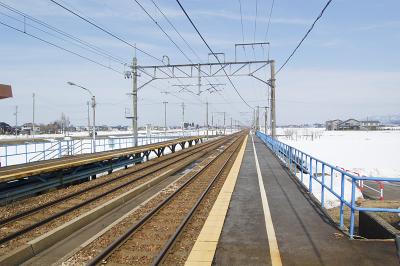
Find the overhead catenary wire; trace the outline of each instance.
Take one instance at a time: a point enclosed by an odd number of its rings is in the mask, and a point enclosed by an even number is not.
[[[70,34],[60,29],[48,24],[25,13],[0,1],[0,6],[14,13],[19,15],[24,18],[24,20],[18,19],[10,16],[6,14],[2,14],[9,17],[22,23],[27,24],[26,19],[27,19],[39,25],[57,33],[58,34],[72,40],[74,41],[68,41],[70,42],[80,46],[83,49],[85,49],[91,52],[107,58],[115,62],[122,64],[126,64],[126,62],[121,58],[117,56],[113,55],[105,50],[99,47]],[[28,25],[30,26],[37,29],[43,31],[34,25]],[[66,40],[57,36],[57,37],[66,41]],[[56,37],[55,35],[52,36]]]
[[[254,36],[253,40],[255,43],[256,39],[257,25],[258,9],[258,0],[256,0],[255,5],[255,14],[254,29],[254,34],[253,38]]]
[[[266,32],[265,37],[265,41],[267,41],[269,33],[271,21],[274,5],[275,0],[272,0],[271,6],[269,14],[269,18],[268,19]]]
[[[138,4],[136,5],[140,5],[139,6],[146,14],[166,36],[174,45],[187,60],[192,63],[191,59],[187,56],[187,55],[182,49],[161,26],[153,17],[145,8],[138,0],[132,0]]]
[[[85,56],[56,44],[46,40],[33,34],[27,32],[17,28],[10,25],[1,21],[0,20],[0,24],[14,30],[26,35],[30,37],[43,42],[49,45],[57,48],[74,55],[98,65],[108,69],[120,74],[125,74],[111,67]]]
[[[165,64],[162,60],[158,58],[146,51],[137,47],[135,44],[130,43],[108,30],[103,27],[99,26],[98,24],[93,21],[91,21],[83,16],[79,14],[70,8],[69,8],[54,0],[49,0],[52,2],[63,9],[70,13],[74,15],[98,29],[118,40],[135,49],[135,51],[137,50],[159,62],[161,62],[164,66]],[[180,82],[179,78],[177,80]]]
[[[202,61],[200,57],[188,42],[182,35],[172,22],[170,20],[161,9],[154,0],[150,0],[158,11],[161,13],[164,18],[168,23],[171,26],[181,39],[192,52],[197,58],[201,63]],[[227,101],[219,91],[217,91],[218,95],[220,95],[227,103]],[[216,78],[215,78],[218,83],[220,83],[220,81]],[[206,80],[210,83],[208,79],[206,77]],[[190,59],[189,61],[192,63],[192,62]]]
[[[71,43],[79,47],[80,48],[93,53],[111,60],[125,66],[127,64],[121,61],[112,59],[108,56],[96,51],[94,51],[80,44],[74,42],[65,38],[59,36],[48,31],[42,29],[34,25],[30,24],[25,21],[14,17],[4,13],[0,11],[0,14],[13,20],[20,22],[24,24],[24,26],[28,26],[41,32],[65,42]],[[25,27],[24,32],[26,32],[26,28]]]
[[[179,0],[176,0],[176,1],[195,30],[205,44],[209,50],[213,55],[216,59],[218,63],[222,66],[222,64],[218,57],[215,54],[207,42],[197,28],[188,14],[182,5]],[[253,107],[249,105],[239,92],[224,68],[222,68],[222,69],[225,74],[225,75],[236,92],[241,99],[249,108],[254,109]]]
[[[281,67],[277,70],[276,74],[277,74],[283,69],[293,56],[304,41],[313,29],[315,25],[318,21],[323,15],[325,11],[328,7],[331,4],[332,0],[329,0],[325,5],[324,7],[318,16],[314,21],[311,26],[307,31],[306,33],[299,43],[293,51],[285,61]]]
[[[79,14],[71,9],[65,6],[54,0],[49,0],[52,2],[70,13],[76,16],[82,20],[90,24],[100,30],[131,47],[140,52],[150,57],[159,62],[163,61],[150,53],[142,49],[137,47],[136,45],[129,42],[120,37],[108,30],[104,28],[84,17]]]

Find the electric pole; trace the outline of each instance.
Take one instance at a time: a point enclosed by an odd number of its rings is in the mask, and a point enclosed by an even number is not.
[[[181,107],[182,105],[182,137],[184,137],[185,133],[184,135],[185,121],[185,105],[182,101]]]
[[[167,103],[169,103],[165,101],[163,102],[164,106],[164,127],[165,137],[167,134]]]
[[[208,132],[209,128],[208,117],[208,106],[209,104],[207,100],[206,102],[206,130],[207,140],[208,138]]]
[[[255,120],[256,118],[255,122],[256,124],[255,126],[255,130],[258,131],[260,130],[259,115],[259,106],[257,106],[256,109],[256,116]]]
[[[134,143],[133,144],[134,147],[138,146],[138,119],[137,100],[137,89],[138,91],[137,84],[137,58],[135,57],[133,58],[132,67],[132,78],[133,82],[132,93],[132,110],[133,114],[132,121],[132,127]]]
[[[90,127],[90,104],[88,100],[87,103],[87,112],[88,126],[88,131],[90,137],[90,130],[91,132]]]
[[[225,118],[226,112],[223,112],[224,126],[224,135],[226,135],[226,119]]]
[[[233,133],[232,122],[232,116],[230,119],[231,124],[230,122],[231,135]]]
[[[95,110],[96,106],[96,102],[94,94],[92,97],[92,101],[93,117],[93,128],[92,133],[93,149],[94,154],[96,151],[96,122],[95,124],[96,118],[96,112]]]
[[[35,123],[35,93],[33,93],[32,96],[32,137],[34,140],[35,136],[35,125],[34,127]]]
[[[276,115],[275,96],[275,91],[276,87],[275,80],[275,61],[273,60],[271,60],[271,65],[270,63],[271,71],[271,106],[270,104],[271,110],[271,118],[270,116],[272,126],[271,131],[272,138],[275,138],[276,136]]]
[[[17,133],[18,119],[18,106],[15,106],[15,114],[14,112],[15,118],[15,134],[17,138]]]
[[[264,131],[266,135],[268,134],[267,131],[267,126],[268,122],[267,124],[268,118],[268,110],[267,112],[268,107],[266,106],[263,108],[265,109],[264,114]]]

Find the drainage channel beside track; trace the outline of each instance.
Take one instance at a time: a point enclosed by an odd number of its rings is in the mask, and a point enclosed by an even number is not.
[[[200,167],[191,171],[178,180],[136,212],[134,212],[82,250],[65,262],[66,265],[83,264],[89,261],[89,265],[94,265],[102,263],[121,264],[160,264],[169,252],[197,209],[208,196],[208,192],[217,189],[216,184],[226,176],[229,169],[228,165],[232,163],[243,140],[243,135],[239,135],[233,141],[218,152],[204,161]],[[99,247],[103,250],[98,253]]]
[[[136,187],[146,184],[138,193],[155,184],[155,181],[149,182],[158,176],[160,180],[176,172],[208,153],[214,150],[231,139],[227,137],[218,140],[210,141],[176,153],[168,155],[164,157],[135,166],[127,170],[121,170],[122,173],[115,172],[110,179],[105,178],[92,185],[86,184],[82,191],[75,191],[66,195],[45,201],[40,207],[24,209],[23,207],[21,212],[3,216],[0,230],[1,244],[0,255],[3,255],[0,261],[16,248],[41,235],[45,234],[63,224],[69,222],[80,215],[94,209],[96,207],[118,197],[118,195],[124,194]],[[36,201],[33,197],[32,201]]]

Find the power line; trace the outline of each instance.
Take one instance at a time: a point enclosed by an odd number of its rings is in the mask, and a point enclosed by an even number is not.
[[[187,41],[180,33],[173,23],[169,20],[169,19],[161,9],[156,3],[154,0],[150,0],[154,5],[156,8],[162,15],[165,19],[178,35],[197,58],[200,62],[202,61],[198,54],[196,53],[192,47]],[[217,92],[227,103],[227,101],[219,91]],[[215,80],[217,80],[218,83],[220,83],[218,79],[216,77]],[[210,83],[207,78],[205,79]],[[189,61],[192,63],[190,60]],[[203,70],[202,72],[204,73]]]
[[[186,45],[197,58],[197,59],[201,61],[200,57],[199,56],[196,52],[183,36],[181,34],[177,29],[175,26],[169,19],[161,9],[156,3],[154,0],[151,0],[151,1],[159,12],[160,12],[165,19],[178,35]]]
[[[37,36],[24,31],[5,23],[1,21],[0,20],[0,24],[5,26],[9,28],[19,32],[25,34],[30,37],[36,39],[54,47],[55,47],[64,51],[70,53],[79,57],[86,60],[103,67],[113,71],[120,74],[125,74],[122,72],[120,72],[117,70],[101,63],[90,58],[73,51],[56,44],[46,40]]]
[[[157,58],[151,54],[147,52],[142,49],[137,48],[137,46],[130,43],[119,37],[115,34],[93,22],[67,7],[54,0],[49,0],[52,2],[67,11],[93,26],[111,36],[133,48],[156,60],[160,62],[164,65],[166,65],[163,61]],[[182,82],[178,79],[177,78],[178,82]]]
[[[254,30],[254,42],[256,41],[256,37],[257,25],[258,9],[258,0],[256,0],[255,7],[255,15]]]
[[[19,22],[24,23],[24,26],[29,26],[35,29],[48,35],[61,40],[65,42],[71,43],[83,49],[98,55],[101,56],[106,57],[104,58],[110,59],[123,65],[125,65],[127,64],[118,60],[111,59],[110,57],[99,52],[94,51],[84,46],[67,39],[61,37],[57,35],[42,29],[31,24],[27,23],[24,21],[11,16],[0,11],[0,14],[7,17],[11,19]],[[24,29],[24,32],[26,32],[26,29]]]
[[[30,25],[26,23],[25,19],[28,19],[44,27],[53,31],[74,41],[80,44],[79,46],[84,49],[102,56],[122,64],[125,64],[124,59],[116,56],[112,55],[103,49],[83,40],[57,28],[46,23],[27,14],[21,11],[2,2],[0,2],[0,6],[6,9],[23,17],[25,20],[20,20],[3,13],[3,15],[7,16],[22,23],[26,24],[32,27],[42,31],[42,30],[37,27]],[[54,35],[53,36],[61,39],[67,42],[67,40]],[[77,44],[71,41],[69,41],[72,43]],[[82,47],[82,45],[86,47]]]
[[[243,19],[242,9],[241,0],[238,0],[239,4],[240,14],[241,27],[242,35],[242,39],[243,43],[245,42],[244,35]]]
[[[332,1],[333,0],[329,0],[324,7],[320,13],[306,33],[299,43],[290,55],[286,60],[282,66],[277,70],[276,74],[277,74],[282,70],[292,57],[307,37],[314,27],[316,23],[323,15],[325,11]]]
[[[186,54],[180,47],[171,37],[160,25],[151,15],[144,7],[142,4],[140,4],[138,0],[132,0],[135,1],[139,6],[147,15],[156,25],[167,37],[174,45],[187,60],[192,63],[191,59],[186,55]]]
[[[275,0],[272,0],[272,2],[270,10],[268,22],[265,36],[265,41],[267,41],[268,36],[270,27],[271,19],[273,11],[274,5]]]
[[[188,14],[184,8],[181,4],[179,0],[176,0],[176,1],[180,7],[191,24],[207,47],[216,59],[221,66],[222,66],[222,64],[219,59],[215,54],[202,35],[197,28]],[[238,95],[242,100],[249,108],[254,109],[253,107],[252,107],[247,103],[239,92],[224,68],[221,69],[224,71],[224,72],[230,83]]]
[[[77,13],[69,8],[61,4],[54,0],[49,0],[52,2],[65,10],[81,19],[86,22],[90,24],[100,30],[111,36],[120,41],[140,52],[156,60],[157,61],[162,62],[162,60],[154,56],[148,52],[144,51],[143,49],[137,48],[137,46],[132,44],[113,33],[82,16]]]

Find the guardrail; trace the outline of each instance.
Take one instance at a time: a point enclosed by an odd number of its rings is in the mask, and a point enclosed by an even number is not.
[[[383,212],[400,213],[400,209],[360,207],[356,202],[356,195],[361,195],[356,183],[365,181],[386,182],[400,182],[400,178],[370,177],[360,176],[356,176],[344,170],[316,158],[304,152],[275,139],[270,136],[260,132],[255,133],[277,157],[283,161],[293,175],[300,179],[301,183],[320,201],[323,209],[326,203],[325,197],[332,196],[340,201],[339,225],[341,229],[345,229],[344,222],[344,206],[350,207],[350,224],[349,233],[350,239],[354,239],[355,211],[376,212]],[[316,190],[315,187],[320,188],[320,191]]]
[[[70,140],[59,140],[43,142],[27,142],[22,144],[0,145],[0,167],[37,161],[59,158],[65,156],[91,153],[93,143],[91,139],[72,139]],[[112,136],[105,138],[100,138],[96,140],[96,151],[99,152],[125,148],[133,147],[133,137],[124,137]],[[156,143],[163,141],[183,137],[180,135],[153,134],[149,136],[138,136],[138,146],[149,144]],[[197,135],[196,133],[186,132],[185,136]]]

